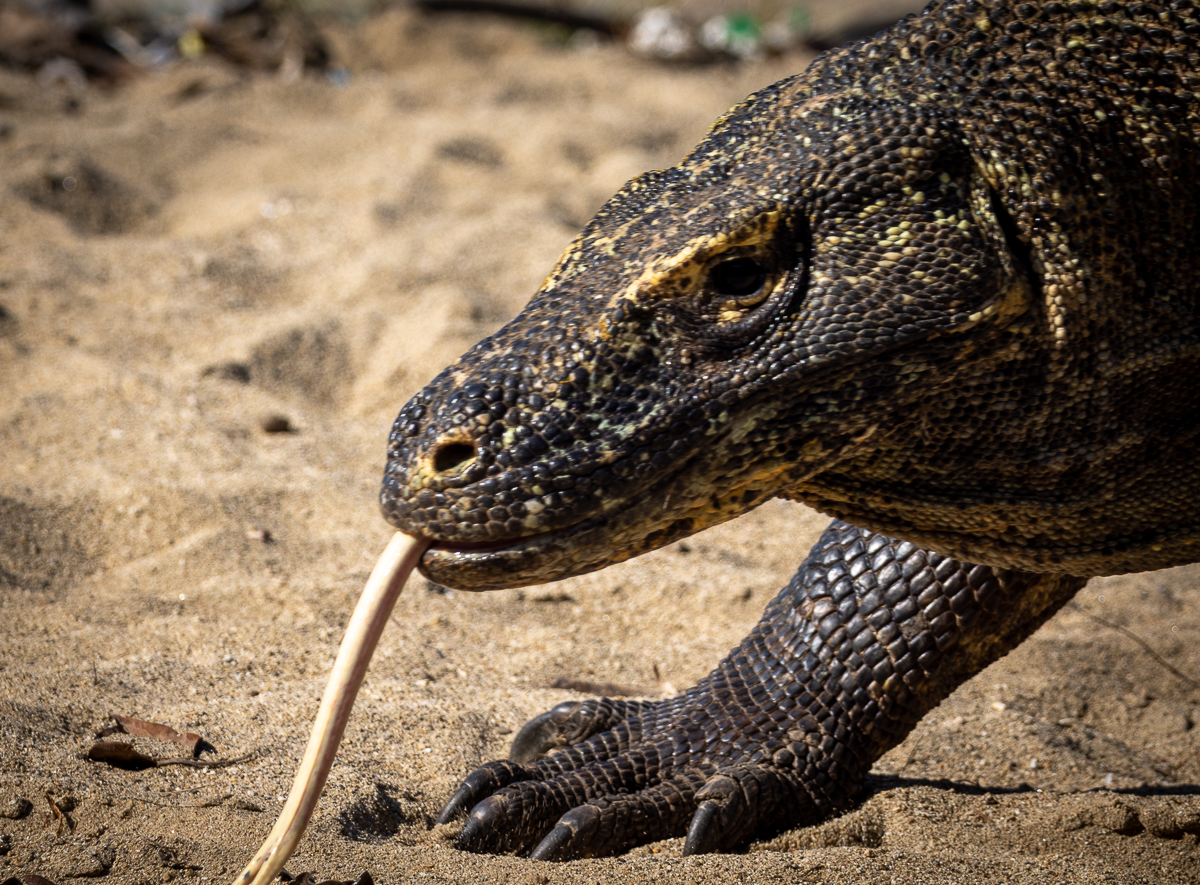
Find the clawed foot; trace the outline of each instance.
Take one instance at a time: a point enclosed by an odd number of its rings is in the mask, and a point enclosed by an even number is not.
[[[644,843],[686,835],[684,854],[726,851],[794,826],[814,823],[852,804],[873,761],[902,740],[918,720],[961,682],[1017,644],[1079,589],[1083,578],[998,571],[962,562],[835,521],[748,637],[700,683],[679,697],[652,703],[604,699],[564,704],[528,723],[515,738],[511,761],[489,763],[471,774],[440,815],[439,824],[468,815],[457,846],[475,852],[528,854],[536,859],[561,860],[622,852]]]
[[[742,723],[734,716],[720,723],[712,717],[704,701],[722,707],[711,696],[712,677],[685,696],[655,703],[603,699],[564,703],[529,722],[515,737],[509,761],[492,762],[471,773],[437,819],[442,824],[468,814],[456,846],[473,852],[526,854],[537,860],[561,860],[618,853],[651,841],[686,835],[685,855],[730,850],[757,836],[797,821],[812,803],[802,788],[783,740],[771,740],[751,722]]]

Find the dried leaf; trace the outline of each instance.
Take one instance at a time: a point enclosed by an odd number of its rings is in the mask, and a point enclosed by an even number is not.
[[[197,758],[204,751],[215,752],[215,748],[200,736],[193,733],[181,734],[167,725],[129,717],[113,714],[114,719],[119,727],[126,733],[135,737],[143,737],[166,742],[175,743],[184,747]]]
[[[140,770],[151,767],[155,767],[158,763],[154,758],[146,755],[137,750],[132,744],[120,741],[97,740],[88,751],[87,756],[91,760],[105,762],[119,767]]]

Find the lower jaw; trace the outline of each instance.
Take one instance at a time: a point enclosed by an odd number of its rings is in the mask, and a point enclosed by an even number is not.
[[[579,559],[593,545],[577,543],[578,531],[571,528],[516,540],[507,546],[470,549],[454,549],[447,546],[430,547],[420,561],[418,568],[426,577],[440,584],[462,590],[481,591],[519,587],[561,579],[601,567],[611,560],[603,558],[590,568]]]

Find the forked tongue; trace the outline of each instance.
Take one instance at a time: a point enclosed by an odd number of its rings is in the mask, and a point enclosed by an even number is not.
[[[297,846],[317,803],[346,727],[354,701],[388,617],[407,579],[428,545],[428,540],[413,538],[398,532],[392,538],[373,570],[353,613],[328,681],[305,753],[283,811],[267,839],[233,885],[264,885],[276,877]]]

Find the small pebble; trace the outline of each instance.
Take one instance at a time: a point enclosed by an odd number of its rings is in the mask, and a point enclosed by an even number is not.
[[[270,434],[288,433],[293,431],[293,427],[286,416],[275,414],[271,414],[263,417],[260,421],[260,426],[263,431]]]
[[[19,819],[25,816],[32,808],[32,803],[23,797],[17,796],[10,800],[0,807],[0,817],[11,819]]]

